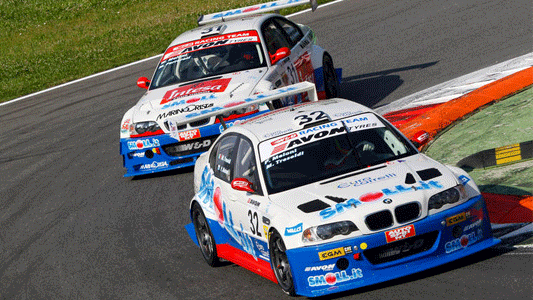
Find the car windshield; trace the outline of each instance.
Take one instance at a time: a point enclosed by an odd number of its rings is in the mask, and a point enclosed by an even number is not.
[[[366,113],[361,115],[355,116],[302,130],[262,142],[259,146],[262,167],[267,189],[270,194],[288,190],[304,185],[330,178],[364,168],[403,158],[418,153],[416,149],[400,134],[380,119],[376,114]]]
[[[166,86],[219,75],[229,73],[237,72],[266,66],[266,61],[263,55],[257,32],[253,31],[247,31],[238,33],[222,35],[178,45],[169,48],[164,55],[154,74],[150,87],[151,90]]]

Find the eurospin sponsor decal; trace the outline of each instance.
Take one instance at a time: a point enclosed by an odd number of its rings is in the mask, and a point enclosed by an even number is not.
[[[193,41],[170,47],[162,57],[161,62],[165,61],[171,58],[189,53],[200,50],[207,49],[215,47],[222,45],[227,45],[248,42],[259,42],[260,40],[258,34],[255,30],[251,30],[247,31],[244,31],[233,33],[216,36],[198,40]]]
[[[133,141],[128,141],[127,143],[129,151],[130,150],[140,150],[146,148],[151,148],[160,146],[160,144],[159,140],[155,138],[150,138],[152,139],[144,139]]]
[[[179,98],[201,93],[217,93],[224,92],[232,78],[223,78],[221,79],[211,80],[183,86],[167,91],[163,97],[162,101],[160,103],[161,105]],[[197,101],[202,99],[198,98],[197,97]],[[196,100],[194,99],[190,99],[189,101]],[[167,108],[166,105],[163,109]]]
[[[308,283],[310,287],[325,286],[332,286],[338,283],[340,283],[355,280],[363,277],[363,271],[359,268],[352,268],[350,276],[346,271],[335,272],[333,273],[328,273],[324,275],[310,276],[308,278]]]
[[[303,223],[299,223],[298,225],[291,227],[289,227],[285,228],[285,236],[291,236],[302,232],[303,228]]]
[[[337,203],[334,207],[329,207],[319,212],[319,214],[323,220],[328,219],[336,215],[343,213],[348,210],[355,208],[365,202],[372,202],[387,196],[412,192],[419,190],[443,189],[443,186],[437,181],[432,180],[428,182],[420,181],[419,180],[418,185],[409,186],[405,185],[397,185],[393,188],[385,188],[380,191],[373,192],[367,193],[359,197],[359,199],[352,198],[341,203]]]
[[[213,14],[210,18],[211,19],[221,18],[240,14],[245,13],[251,12],[262,9],[279,7],[294,3],[303,2],[307,2],[310,0],[288,0],[284,1],[277,1],[263,4],[254,6],[227,11]]]

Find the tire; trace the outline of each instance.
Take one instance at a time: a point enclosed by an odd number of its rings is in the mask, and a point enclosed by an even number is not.
[[[332,98],[338,97],[339,93],[339,84],[336,71],[335,70],[332,59],[330,55],[326,53],[323,58],[323,70],[324,86],[327,99]]]
[[[295,288],[291,270],[289,262],[286,253],[286,248],[282,239],[281,235],[275,230],[271,234],[269,241],[269,249],[271,265],[273,271],[275,275],[279,285],[283,291],[285,293],[290,296],[296,296]]]
[[[200,248],[202,254],[207,264],[213,267],[217,266],[219,263],[219,259],[217,255],[216,246],[215,240],[203,211],[198,203],[194,203],[191,210],[191,214],[196,235]]]

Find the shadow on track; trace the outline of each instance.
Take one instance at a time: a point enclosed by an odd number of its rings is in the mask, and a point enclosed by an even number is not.
[[[376,72],[352,76],[343,78],[341,84],[341,90],[340,97],[351,100],[369,107],[372,107],[378,103],[404,83],[400,76],[393,73],[418,69],[422,69],[434,66],[439,62],[435,61],[433,62],[392,69]]]

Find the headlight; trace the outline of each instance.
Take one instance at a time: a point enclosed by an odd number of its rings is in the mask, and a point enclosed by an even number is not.
[[[315,227],[307,228],[303,233],[302,240],[305,242],[311,242],[321,240],[326,240],[331,238],[337,235],[347,235],[354,231],[358,230],[357,226],[353,222],[349,221],[341,221],[339,222],[326,224]]]
[[[160,127],[156,122],[152,121],[147,121],[149,122],[142,122],[134,123],[130,125],[130,136],[138,136],[140,135],[145,136],[149,135],[162,134],[163,132]]]
[[[448,204],[452,204],[458,202],[462,198],[466,197],[466,193],[463,185],[458,185],[454,187],[434,195],[430,197],[428,204],[428,210],[435,209],[440,209],[443,205]]]

